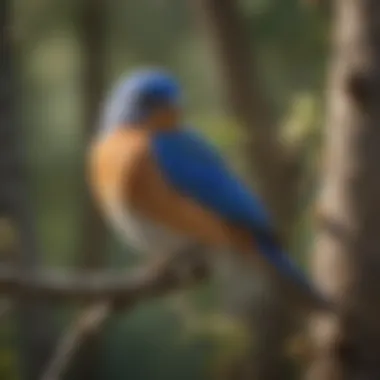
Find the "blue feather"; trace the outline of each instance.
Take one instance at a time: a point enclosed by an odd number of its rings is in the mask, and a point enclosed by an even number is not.
[[[181,103],[181,93],[179,85],[175,79],[168,73],[163,70],[157,69],[142,69],[134,72],[130,75],[123,77],[117,85],[112,91],[104,106],[100,128],[102,132],[109,133],[121,124],[138,123],[144,120],[144,118],[148,117],[151,110],[151,106],[147,101],[152,103],[163,102],[177,106]]]
[[[180,193],[195,200],[204,207],[214,212],[225,220],[252,231],[253,239],[258,245],[259,251],[282,273],[296,279],[309,289],[311,284],[283,250],[276,236],[271,219],[260,199],[253,194],[248,188],[229,168],[216,149],[204,139],[191,130],[183,128],[175,131],[165,132],[157,132],[152,140],[152,152],[164,178],[169,183]]]

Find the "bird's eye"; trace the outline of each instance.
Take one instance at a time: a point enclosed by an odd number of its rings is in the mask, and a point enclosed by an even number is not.
[[[151,109],[158,106],[161,102],[157,97],[152,94],[143,94],[138,101],[141,108],[146,109],[146,110]]]
[[[138,101],[139,108],[140,108],[146,112],[151,112],[156,109],[163,108],[169,106],[172,102],[172,100],[167,96],[162,95],[155,93],[146,93],[142,95],[141,95]]]

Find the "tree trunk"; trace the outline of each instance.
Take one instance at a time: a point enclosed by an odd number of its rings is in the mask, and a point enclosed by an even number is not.
[[[16,106],[17,82],[15,78],[15,63],[13,47],[13,39],[11,21],[11,2],[5,0],[0,3],[0,26],[1,30],[0,57],[0,80],[1,86],[0,101],[0,217],[3,223],[12,229],[17,230],[15,236],[19,238],[15,243],[18,248],[13,252],[17,257],[6,257],[11,260],[16,262],[26,271],[34,270],[39,264],[39,260],[34,223],[30,208],[30,200],[28,196],[23,151],[21,144],[21,135],[20,120],[16,117],[17,113]],[[50,354],[54,336],[48,308],[45,303],[23,299],[15,303],[15,308],[18,318],[18,330],[21,358],[20,366],[23,379],[30,380],[37,380],[40,376]],[[16,247],[8,247],[12,249]]]
[[[380,146],[380,2],[376,0],[335,0],[334,19],[333,56],[329,85],[326,130],[325,168],[319,207],[320,222],[318,227],[313,266],[315,278],[321,288],[339,302],[340,312],[338,318],[325,315],[317,315],[312,319],[311,332],[315,345],[314,358],[307,375],[309,380],[380,379],[380,311],[379,302],[380,280],[380,178],[379,174]]]
[[[246,132],[248,139],[246,154],[255,176],[260,194],[275,217],[281,235],[287,239],[291,231],[297,208],[297,194],[299,175],[296,156],[278,139],[278,127],[275,120],[255,63],[251,50],[252,43],[248,41],[243,18],[239,15],[238,2],[234,0],[196,0],[196,9],[207,31],[210,43],[215,52],[220,69],[222,81],[225,85],[226,98],[231,109]],[[255,336],[253,353],[248,360],[251,371],[243,377],[261,380],[284,379],[285,368],[284,351],[284,340],[288,336],[290,319],[287,308],[281,300],[280,287],[276,284],[270,290],[266,286],[263,293],[248,295],[246,313],[250,314],[250,323],[252,323],[252,336]],[[236,283],[240,283],[238,292],[243,291],[239,279],[241,274],[237,273]],[[236,298],[236,294],[231,294],[231,299]]]
[[[221,79],[224,84],[227,103],[238,120],[248,135],[247,148],[247,157],[255,175],[257,177],[261,195],[265,200],[274,215],[278,225],[284,236],[288,235],[290,227],[294,219],[297,200],[297,191],[299,168],[297,164],[297,158],[287,146],[279,140],[278,127],[273,116],[274,112],[267,97],[254,56],[251,52],[252,42],[248,40],[244,22],[239,13],[238,2],[231,0],[197,0],[197,12],[202,20],[208,35],[208,39],[215,53]]]
[[[105,42],[106,2],[102,0],[86,0],[81,3],[79,16],[80,36],[82,51],[82,83],[84,122],[84,133],[85,152],[98,124],[98,116],[100,104],[104,93],[105,81]],[[84,200],[83,209],[83,242],[79,252],[84,268],[88,269],[101,268],[104,264],[104,254],[106,235],[104,223],[95,206],[86,181],[86,167],[83,177],[84,181],[82,191]],[[95,363],[99,363],[100,355],[100,338],[98,334],[94,334],[84,345],[78,357],[78,379],[91,380],[99,379],[99,371]]]
[[[106,2],[102,0],[85,0],[81,10],[81,22],[83,62],[82,70],[83,81],[82,85],[84,106],[85,149],[86,149],[98,125],[98,116],[102,98],[104,94],[105,80],[105,42]],[[84,210],[84,237],[83,241],[84,245],[82,253],[85,267],[101,267],[104,263],[105,233],[105,227],[101,217],[94,205],[86,182],[84,185],[85,201]]]

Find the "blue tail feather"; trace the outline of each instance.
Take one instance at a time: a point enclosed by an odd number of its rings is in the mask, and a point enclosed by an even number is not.
[[[279,276],[287,281],[291,281],[291,285],[295,285],[298,293],[308,297],[310,302],[311,303],[318,307],[329,308],[331,307],[330,303],[318,290],[307,277],[305,273],[301,270],[286,252],[280,248],[277,243],[270,242],[266,239],[258,239],[257,242],[259,250],[265,257],[268,262],[275,268]]]

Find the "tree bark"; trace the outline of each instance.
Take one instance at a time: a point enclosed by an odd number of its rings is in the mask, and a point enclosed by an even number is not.
[[[311,380],[339,380],[380,379],[380,310],[378,301],[380,286],[380,178],[379,173],[380,149],[380,2],[376,0],[334,0],[333,56],[329,81],[327,122],[325,131],[327,140],[324,154],[325,166],[319,203],[319,221],[313,257],[314,276],[320,287],[339,303],[340,312],[337,318],[326,315],[315,315],[311,322],[311,336],[314,342],[314,357],[306,377]]]
[[[82,52],[82,72],[83,116],[85,151],[98,123],[98,113],[101,100],[104,93],[105,81],[105,42],[106,2],[102,0],[85,0],[80,4],[79,17],[80,37]],[[106,231],[103,221],[94,205],[86,180],[87,176],[85,172],[82,179],[84,200],[83,209],[83,243],[79,250],[83,266],[88,269],[101,268],[104,264],[104,253],[106,237]],[[94,380],[99,378],[97,367],[94,363],[99,363],[100,347],[100,339],[99,335],[93,335],[86,343],[79,358],[78,375],[79,379]]]
[[[16,107],[18,90],[15,69],[16,64],[11,21],[11,2],[5,0],[0,3],[0,39],[0,81],[1,85],[0,98],[0,214],[3,228],[7,227],[14,236],[14,240],[6,249],[13,250],[9,255],[5,253],[6,257],[19,265],[23,271],[29,272],[35,270],[39,265],[39,258],[30,201],[28,196],[23,151],[21,144],[21,135],[20,120],[16,117],[17,113]],[[17,315],[20,350],[20,366],[23,379],[30,380],[37,380],[40,375],[49,355],[54,335],[48,308],[46,303],[33,300],[24,300],[15,303],[14,309]]]
[[[292,151],[279,139],[278,126],[273,116],[271,105],[265,93],[254,56],[251,52],[252,43],[248,39],[243,19],[239,13],[238,2],[233,0],[197,0],[195,8],[206,29],[211,46],[215,53],[220,70],[220,75],[225,88],[226,99],[233,113],[244,129],[248,138],[246,150],[246,155],[257,183],[259,192],[274,216],[281,235],[286,239],[290,236],[297,209],[297,193],[300,170],[296,153]],[[253,353],[249,358],[250,371],[242,377],[269,380],[284,378],[287,366],[284,357],[284,340],[288,335],[291,318],[281,295],[280,285],[271,283],[271,290],[264,286],[264,292],[249,296],[248,306],[245,313],[249,312],[254,340]],[[239,294],[243,290],[240,285]],[[237,296],[232,293],[232,298]]]

